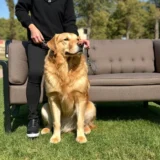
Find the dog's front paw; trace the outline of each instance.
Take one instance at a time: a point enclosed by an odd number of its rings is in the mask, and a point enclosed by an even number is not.
[[[41,131],[42,136],[44,134],[50,133],[51,129],[50,131],[50,128],[43,128]]]
[[[80,143],[86,143],[87,142],[87,138],[84,136],[78,136],[76,139],[77,142]]]
[[[58,136],[55,136],[53,135],[50,140],[50,143],[56,144],[60,142],[61,140],[62,139]]]

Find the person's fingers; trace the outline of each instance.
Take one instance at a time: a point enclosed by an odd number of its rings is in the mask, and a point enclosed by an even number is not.
[[[36,37],[35,36],[34,41],[37,45],[39,43],[39,39]]]
[[[43,35],[41,33],[35,25],[31,24],[29,27],[29,28],[31,32],[31,39],[32,39],[34,43],[42,43],[42,42],[44,39]]]
[[[36,32],[32,32],[31,35],[31,39],[32,39],[34,43],[42,43],[42,42],[44,39],[42,34],[40,34],[42,33],[38,31]]]
[[[77,43],[80,44],[85,44],[85,41],[83,40],[81,40]]]
[[[42,39],[40,35],[38,36],[37,37],[38,43],[42,43],[43,40]]]
[[[87,40],[80,40],[80,43],[83,43],[87,45],[88,43],[89,45],[89,41]]]
[[[90,47],[90,41],[87,40],[86,43],[88,50]]]
[[[44,39],[43,35],[40,33],[41,40],[43,41]]]
[[[38,40],[36,35],[32,35],[31,38],[34,43],[38,43]]]
[[[85,47],[85,48],[89,49],[90,47],[90,42],[87,40],[82,40],[81,43],[83,43]]]
[[[34,43],[42,43],[43,40],[40,35],[36,36],[33,36],[32,39]]]

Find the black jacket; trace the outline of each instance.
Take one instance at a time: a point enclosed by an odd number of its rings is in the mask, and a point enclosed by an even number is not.
[[[32,22],[39,30],[40,30],[46,41],[50,40],[56,33],[69,32],[74,33],[78,35],[77,28],[76,23],[75,25],[76,19],[74,11],[73,0],[18,0],[18,1],[15,8],[17,19],[21,22],[24,27],[28,29],[28,27]],[[29,29],[28,32],[28,38],[31,39],[30,33]],[[47,2],[50,1],[52,2]]]

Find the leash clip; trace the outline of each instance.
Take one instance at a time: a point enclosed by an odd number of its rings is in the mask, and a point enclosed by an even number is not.
[[[43,40],[41,44],[42,48],[43,48],[48,50],[49,49],[47,44],[45,40]]]

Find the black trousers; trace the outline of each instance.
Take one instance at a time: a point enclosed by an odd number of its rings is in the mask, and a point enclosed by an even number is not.
[[[29,69],[28,76],[28,80],[26,92],[27,100],[29,111],[28,119],[38,118],[38,106],[41,93],[41,83],[43,74],[44,66],[44,59],[46,55],[48,50],[44,49],[39,45],[33,44],[34,43],[29,43],[28,46],[27,54],[28,60],[28,65]]]

